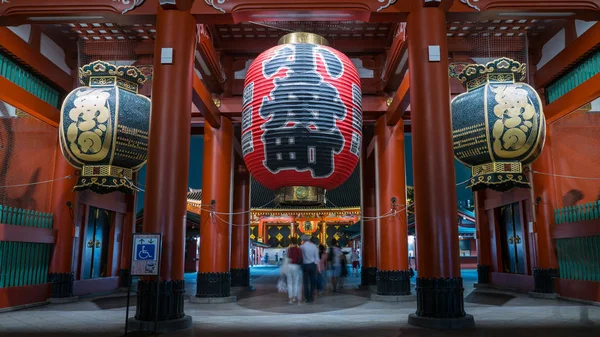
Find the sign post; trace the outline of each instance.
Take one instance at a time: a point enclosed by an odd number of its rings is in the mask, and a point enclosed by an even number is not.
[[[152,233],[140,233],[138,234],[133,234],[132,257],[130,279],[127,298],[126,320],[125,331],[125,335],[127,335],[128,325],[129,305],[131,286],[131,276],[156,276],[156,294],[154,332],[156,333],[158,316],[160,275],[160,260],[162,244],[162,234]]]

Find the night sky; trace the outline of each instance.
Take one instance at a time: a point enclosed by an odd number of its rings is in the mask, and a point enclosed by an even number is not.
[[[200,189],[202,184],[203,154],[203,136],[192,136],[190,144],[189,176],[188,181],[188,187],[195,189]],[[145,186],[146,165],[138,172],[138,179],[139,185],[143,190]],[[141,210],[144,205],[144,192],[139,192],[138,196],[137,211]]]
[[[203,150],[203,136],[193,136],[191,140],[189,168],[190,166],[188,187],[195,189],[200,189],[202,185],[202,172]],[[412,139],[410,134],[405,135],[406,166],[407,186],[413,186],[412,150]],[[458,183],[470,178],[471,174],[471,170],[455,160],[456,182]],[[466,189],[464,184],[457,187],[457,198],[461,206],[465,207],[465,200],[473,200],[473,195],[470,189]],[[139,184],[143,189],[145,185],[145,179],[146,167],[144,166],[139,172],[138,178]],[[144,193],[139,191],[137,209],[138,211],[143,208]]]

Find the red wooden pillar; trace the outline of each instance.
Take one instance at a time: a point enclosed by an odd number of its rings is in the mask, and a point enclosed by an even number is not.
[[[554,278],[558,277],[558,266],[557,257],[551,233],[554,225],[555,227],[554,210],[557,207],[555,178],[550,174],[554,174],[552,150],[551,148],[553,140],[550,126],[547,130],[545,146],[540,156],[532,165],[533,170],[546,173],[548,174],[533,174],[533,187],[536,205],[535,210],[535,225],[536,253],[536,265],[533,271],[534,275],[535,292],[544,293],[555,293]]]
[[[478,284],[486,284],[490,283],[491,263],[491,237],[489,219],[484,205],[485,197],[485,191],[474,192],[475,204],[476,228],[477,258]]]
[[[233,125],[229,118],[221,117],[221,128],[214,128],[209,123],[205,123],[204,130],[204,143],[202,201],[207,204],[201,214],[200,235],[201,239],[199,268],[196,297],[203,298],[230,297],[231,278],[229,261],[230,245],[230,204],[232,177],[233,143]]]
[[[378,249],[377,280],[377,295],[400,296],[410,294],[410,274],[408,264],[408,241],[406,211],[406,188],[404,154],[404,126],[401,119],[395,126],[388,126],[386,116],[382,116],[376,121],[375,128],[376,145],[375,149],[376,173],[376,189],[378,212],[380,217],[377,221],[379,243]]]
[[[133,195],[129,195],[126,197],[127,205],[127,211],[124,215],[121,239],[121,248],[120,271],[120,285],[126,288],[129,284],[130,271],[131,265],[132,243],[132,235],[135,233],[136,217],[137,194]]]
[[[160,269],[159,312],[159,330],[185,328],[191,326],[191,317],[184,314],[183,296],[184,292],[184,261],[186,205],[188,186],[188,169],[190,142],[190,134],[192,94],[193,64],[196,39],[196,21],[187,8],[181,8],[179,3],[164,10],[159,4],[157,16],[152,88],[151,123],[147,166],[143,229],[143,233],[162,233],[162,249]],[[156,281],[151,277],[139,281],[135,321],[138,330],[153,329],[155,314]],[[172,50],[172,60],[163,62],[161,55]]]
[[[72,297],[73,291],[74,274],[72,270],[73,245],[74,229],[74,221],[75,193],[72,191],[76,181],[76,177],[65,179],[60,179],[75,174],[76,169],[69,164],[64,158],[57,144],[53,179],[59,179],[54,181],[52,187],[52,196],[51,207],[54,218],[53,227],[57,232],[56,242],[54,246],[49,272],[49,282],[52,282],[52,298],[65,298]]]
[[[361,284],[366,286],[371,285],[376,285],[377,261],[377,221],[373,219],[377,216],[376,209],[376,193],[375,170],[375,153],[368,157],[368,144],[363,144],[361,162],[362,168],[361,172],[362,176],[362,212],[363,216],[362,225],[362,259]]]
[[[241,157],[236,157],[234,172],[234,193],[232,230],[231,251],[231,286],[249,286],[250,277],[249,258],[249,234],[250,212],[250,175]]]
[[[418,244],[417,312],[409,316],[409,323],[420,326],[444,328],[456,328],[474,325],[473,317],[465,314],[464,307],[463,289],[460,267],[458,240],[456,188],[451,128],[450,95],[448,71],[448,50],[446,32],[446,15],[443,7],[425,7],[423,0],[412,0],[412,9],[407,18],[409,65],[410,74],[419,74],[411,78],[410,88],[413,148],[413,165],[415,194],[416,236]],[[447,6],[449,2],[443,1],[440,5]]]

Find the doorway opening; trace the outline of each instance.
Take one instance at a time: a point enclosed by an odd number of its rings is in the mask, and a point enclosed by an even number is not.
[[[107,210],[90,206],[88,221],[85,227],[84,251],[83,264],[83,273],[82,278],[87,279],[98,278],[107,276],[108,257],[109,247],[109,235],[112,216],[112,212]]]
[[[500,227],[501,233],[502,255],[503,268],[505,273],[521,274],[525,274],[525,251],[524,246],[525,242],[524,237],[523,226],[520,203],[517,202],[500,207]]]

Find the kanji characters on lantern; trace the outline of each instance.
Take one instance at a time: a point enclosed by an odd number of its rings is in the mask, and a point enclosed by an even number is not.
[[[360,80],[357,70],[346,56],[329,47],[313,42],[324,41],[321,37],[312,40],[311,34],[301,33],[309,38],[269,49],[258,57],[248,70],[244,92],[242,122],[242,145],[244,158],[252,175],[265,186],[274,189],[290,186],[307,186],[330,189],[340,185],[352,172],[358,161],[362,136],[362,112]]]
[[[506,58],[500,58],[484,65],[474,64],[466,66],[457,78],[468,91],[459,95],[452,101],[452,121],[455,159],[472,168],[472,177],[467,187],[477,190],[488,188],[504,192],[514,187],[530,187],[522,167],[534,161],[543,148],[545,136],[545,121],[541,99],[533,88],[522,82],[525,78],[526,70],[525,64]]]

